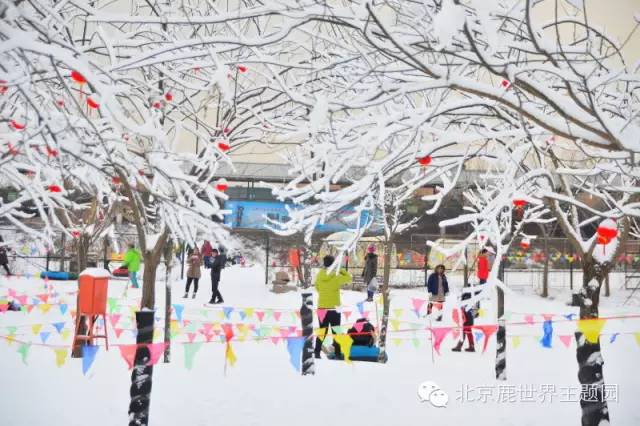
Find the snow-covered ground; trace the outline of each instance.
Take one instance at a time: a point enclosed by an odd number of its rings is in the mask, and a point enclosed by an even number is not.
[[[181,299],[185,284],[176,278],[172,283],[174,303],[184,305],[183,320],[192,321],[178,325],[171,364],[158,363],[154,371],[151,410],[151,425],[277,425],[295,424],[316,425],[339,424],[393,425],[421,423],[443,425],[580,425],[580,408],[573,394],[579,391],[574,339],[568,349],[558,336],[571,336],[577,325],[564,316],[577,311],[563,303],[569,294],[558,295],[552,300],[544,300],[534,295],[507,294],[506,302],[510,323],[523,323],[508,326],[507,382],[494,380],[495,335],[491,337],[486,353],[453,353],[450,349],[455,343],[450,333],[445,339],[438,356],[433,350],[427,321],[414,315],[414,298],[425,298],[422,289],[393,291],[388,364],[318,360],[315,375],[302,377],[290,364],[286,343],[281,339],[254,339],[261,325],[265,336],[285,336],[289,327],[299,325],[295,312],[301,304],[300,293],[273,294],[264,285],[264,271],[261,267],[224,269],[221,287],[229,318],[221,308],[203,308],[210,295],[209,278],[204,276],[197,299]],[[75,306],[75,282],[50,282],[47,289],[42,279],[0,277],[0,301],[12,290],[18,295],[28,295],[28,304],[40,295],[51,306],[35,306],[31,312],[7,312],[0,314],[0,355],[4,390],[0,403],[5,425],[127,425],[130,373],[116,345],[107,352],[101,347],[88,373],[83,376],[81,360],[66,358],[62,367],[57,367],[55,349],[70,348],[72,325],[70,312]],[[635,332],[640,331],[640,318],[608,319],[602,333],[605,381],[617,391],[617,402],[609,401],[612,425],[640,425],[640,413],[635,406],[635,397],[640,391],[640,381],[635,369],[640,352],[640,342]],[[134,343],[131,307],[139,301],[140,290],[129,290],[127,299],[122,298],[125,281],[111,280],[109,294],[121,315],[116,324],[120,337],[108,326],[111,345]],[[232,346],[238,361],[225,369],[225,345],[215,338],[207,344],[205,336],[197,331],[204,324],[226,323],[247,324],[245,341],[236,341],[242,337],[242,329],[236,330]],[[436,408],[428,402],[420,402],[417,391],[420,382],[433,380],[450,396],[447,408]],[[616,289],[610,299],[602,298],[602,317],[639,315],[638,307],[621,307],[628,292]],[[352,312],[347,325],[358,319],[358,304],[364,295],[346,290],[343,294],[344,310]],[[541,347],[543,314],[554,314],[552,348]],[[203,342],[194,357],[192,370],[185,368],[185,346],[191,337],[195,343]],[[494,307],[487,300],[477,324],[495,324]],[[164,307],[164,284],[158,282],[157,307]],[[22,342],[32,342],[24,362],[19,350]],[[371,305],[363,305],[375,326],[378,319]],[[449,310],[441,323],[433,322],[433,326],[453,325]],[[68,308],[63,315],[59,302],[67,302]],[[461,285],[457,278],[452,279],[455,288]],[[256,312],[266,313],[261,322]],[[159,329],[156,341],[162,340]]]

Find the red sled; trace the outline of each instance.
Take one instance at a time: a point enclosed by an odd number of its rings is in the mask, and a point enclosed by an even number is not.
[[[116,277],[128,277],[129,273],[128,270],[129,269],[125,267],[121,267],[112,271],[112,275]]]

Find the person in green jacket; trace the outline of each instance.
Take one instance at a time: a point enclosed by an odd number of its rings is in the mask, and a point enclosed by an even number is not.
[[[129,280],[132,284],[134,288],[140,288],[137,280],[137,273],[140,269],[141,259],[142,261],[142,255],[140,251],[136,249],[135,244],[131,243],[129,247],[124,256],[122,267],[127,267],[129,275]]]
[[[324,339],[330,326],[334,335],[337,334],[333,327],[340,326],[341,322],[341,314],[335,308],[341,304],[340,295],[340,290],[341,286],[351,283],[352,279],[351,275],[344,269],[340,269],[338,273],[327,271],[331,267],[335,260],[333,256],[328,255],[323,258],[324,269],[320,270],[316,278],[315,286],[318,293],[318,316],[320,328],[325,330],[323,335],[316,338],[315,351],[315,357],[319,359]],[[339,344],[334,340],[333,344],[335,351],[335,357],[341,359],[341,352]]]

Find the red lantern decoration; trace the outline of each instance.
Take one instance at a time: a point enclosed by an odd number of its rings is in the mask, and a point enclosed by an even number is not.
[[[509,88],[511,84],[508,80],[504,79],[501,82],[501,86],[506,89],[508,89]]]
[[[230,146],[228,143],[222,142],[218,142],[218,147],[221,151],[226,152],[230,150]]]
[[[614,221],[610,219],[606,219],[598,226],[597,231],[597,243],[605,245],[611,242],[615,238],[617,237],[618,233],[617,227]]]
[[[527,206],[527,201],[522,199],[514,199],[513,201],[513,205],[517,208],[515,209],[522,209]]]
[[[25,129],[26,125],[20,123],[15,120],[11,120],[10,123],[11,127],[12,127],[16,130],[21,130]]]
[[[56,184],[52,185],[49,185],[47,189],[48,189],[49,192],[56,193],[60,193],[62,192],[62,188],[58,185],[54,185]]]
[[[159,109],[163,106],[162,105],[160,101],[157,101],[152,104],[153,108],[158,109]]]
[[[112,179],[112,183],[116,185],[121,184],[121,180],[120,177],[116,176],[113,176]]]
[[[226,180],[226,179],[223,178],[217,181],[215,188],[217,188],[215,189],[221,192],[225,192],[228,188],[228,184]]]
[[[89,107],[93,109],[97,109],[100,107],[99,103],[98,103],[90,97],[88,97],[86,102]]]
[[[71,233],[72,237],[75,238],[79,238],[81,234],[81,232],[77,230],[73,230]]]
[[[57,106],[62,107],[64,107],[65,103],[63,99],[58,99],[56,102]]]
[[[167,92],[164,96],[164,97],[167,102],[171,102],[173,99],[173,95],[169,92]]]
[[[528,239],[524,239],[520,242],[520,246],[523,250],[527,250],[530,246],[530,240]]]
[[[227,127],[226,126],[223,130],[224,135],[225,134],[229,134],[231,131],[231,129]]]
[[[423,157],[418,158],[418,161],[420,165],[425,167],[429,165],[431,163],[432,159],[432,157],[428,155]]]
[[[73,81],[77,83],[82,84],[86,83],[86,80],[83,75],[78,72],[74,70],[74,71],[71,72],[71,77]]]
[[[243,65],[240,65],[237,67],[239,72],[244,73],[249,69],[247,67]]]
[[[8,90],[7,83],[5,80],[0,80],[0,95],[1,95],[5,94]]]

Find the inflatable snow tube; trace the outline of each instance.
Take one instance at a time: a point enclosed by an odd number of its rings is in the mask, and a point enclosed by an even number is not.
[[[123,267],[119,268],[118,268],[112,271],[112,275],[116,277],[128,277],[129,273],[127,268],[121,268]]]
[[[78,274],[60,271],[44,271],[40,273],[40,277],[44,279],[45,278],[52,280],[75,280],[78,278]]]
[[[378,347],[374,346],[358,346],[356,345],[351,347],[350,354],[350,359],[354,361],[365,361],[378,362],[378,359],[380,351]]]

